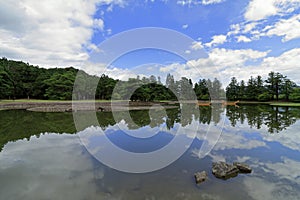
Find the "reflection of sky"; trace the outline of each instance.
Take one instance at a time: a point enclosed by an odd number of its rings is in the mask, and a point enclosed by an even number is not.
[[[196,138],[188,151],[178,160],[163,170],[147,174],[135,175],[117,172],[106,167],[94,160],[80,143],[78,135],[58,134],[44,134],[39,137],[32,136],[29,141],[24,139],[6,144],[0,155],[0,199],[124,199],[233,199],[241,198],[245,200],[274,200],[285,199],[289,200],[300,199],[300,146],[299,121],[279,133],[269,134],[266,126],[259,129],[251,128],[246,124],[237,123],[235,127],[230,126],[230,122],[226,120],[222,135],[208,156],[202,159],[197,158],[207,131],[212,135],[220,128],[221,124],[213,125],[209,130],[209,125],[199,125],[194,119],[191,124],[185,126],[185,132],[180,132],[182,139],[192,139],[193,133],[199,127]],[[164,130],[164,124],[157,127],[144,126],[134,130],[129,130],[126,122],[122,121],[117,124],[109,127],[104,131],[117,146],[134,148],[129,150],[135,150],[143,147],[131,146],[128,134],[118,132],[119,128],[123,128],[135,135],[140,134],[147,136],[151,135],[153,131],[159,132],[148,139],[156,142],[143,150],[152,150],[168,143],[181,127],[180,123],[175,123],[174,128],[169,130]],[[245,162],[253,168],[253,173],[236,177],[225,182],[214,178],[210,173],[212,161]],[[193,172],[205,170],[209,173],[209,180],[200,186],[194,186]],[[94,134],[98,139],[102,137],[101,128],[95,127],[89,127],[84,132]],[[95,152],[101,151],[101,143],[95,143]],[[93,141],[83,141],[92,145]]]
[[[252,167],[254,171],[251,175],[243,177],[243,184],[249,196],[253,199],[258,200],[263,199],[267,200],[294,199],[300,199],[300,134],[298,134],[300,129],[300,124],[299,120],[297,122],[281,132],[273,134],[268,133],[267,127],[263,127],[260,129],[250,128],[248,124],[237,123],[236,127],[232,127],[228,125],[225,126],[223,133],[219,141],[209,156],[214,162],[221,161],[233,162],[235,161],[248,163]],[[195,149],[190,153],[195,154]]]
[[[93,195],[97,189],[91,181],[94,176],[92,163],[89,155],[80,144],[77,136],[65,134],[61,135],[53,134],[45,134],[37,138],[33,135],[29,141],[25,140],[21,140],[12,143],[8,143],[0,154],[0,199],[26,199],[30,200],[35,199],[82,199],[86,198],[91,199],[96,197]]]

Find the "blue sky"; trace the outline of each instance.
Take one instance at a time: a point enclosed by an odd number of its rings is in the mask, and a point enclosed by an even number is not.
[[[186,76],[196,81],[201,77],[208,78],[219,77],[225,86],[233,75],[240,80],[261,74],[265,78],[270,71],[278,71],[286,75],[300,85],[300,72],[299,68],[300,52],[300,0],[235,0],[116,0],[72,0],[65,2],[58,0],[25,0],[21,1],[7,0],[0,2],[0,56],[27,62],[44,67],[65,67],[72,66],[83,69],[91,74],[100,74],[104,72],[115,78],[124,79],[138,75],[142,76],[152,74],[163,77],[168,73],[174,73],[175,77]],[[111,63],[96,63],[92,61],[92,53],[104,51],[100,47],[103,42],[111,40],[125,31],[146,27],[154,27],[165,28],[179,32],[189,37],[194,41],[185,51],[189,55],[200,49],[206,52],[207,58],[199,54],[198,58],[194,56],[189,60],[185,60],[171,52],[165,52],[160,50],[147,48],[133,51],[119,57]],[[149,70],[152,64],[155,70]],[[119,46],[126,44],[121,42]],[[118,48],[117,44],[114,48]],[[110,51],[114,51],[113,47]]]

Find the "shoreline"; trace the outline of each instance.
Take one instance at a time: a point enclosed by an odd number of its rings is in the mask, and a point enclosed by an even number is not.
[[[17,101],[9,100],[0,101],[0,111],[5,110],[24,110],[36,112],[68,112],[85,111],[108,112],[112,112],[112,103],[113,105],[113,110],[116,111],[139,110],[157,109],[161,109],[163,107],[166,109],[177,108],[177,106],[173,104],[165,102],[141,102],[121,101],[117,101],[113,102],[109,101],[74,101],[76,102],[68,101],[52,101],[44,100],[46,101],[40,100],[15,100]]]
[[[5,110],[24,110],[36,112],[60,112],[87,111],[108,112],[112,111],[111,103],[114,105],[113,111],[139,110],[158,109],[162,106],[166,109],[171,108],[176,108],[177,101],[146,102],[119,101],[99,100],[93,101],[89,100],[77,101],[70,101],[48,100],[29,100],[26,99],[22,100],[0,100],[0,111]],[[236,104],[241,105],[257,105],[261,104],[264,105],[279,106],[300,107],[300,103],[288,102],[282,102],[272,101],[268,102],[248,101],[241,101]],[[203,103],[204,102],[208,103],[211,101],[198,101]],[[227,102],[233,102],[232,100]]]

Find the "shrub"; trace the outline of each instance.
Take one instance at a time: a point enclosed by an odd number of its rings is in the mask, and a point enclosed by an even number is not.
[[[259,100],[257,101],[267,101],[271,100],[272,95],[267,92],[263,92],[265,93],[260,94],[257,99]]]

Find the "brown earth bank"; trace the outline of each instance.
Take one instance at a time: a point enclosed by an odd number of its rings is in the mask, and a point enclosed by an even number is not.
[[[57,112],[90,111],[109,112],[113,110],[114,111],[138,110],[159,109],[162,105],[165,109],[168,108],[176,108],[175,103],[173,102],[133,102],[129,101],[111,102],[103,102],[81,101],[74,101],[76,102],[69,101],[56,101],[50,102],[52,101],[38,102],[21,102],[17,101],[13,102],[0,102],[0,110],[25,110],[37,112]]]

